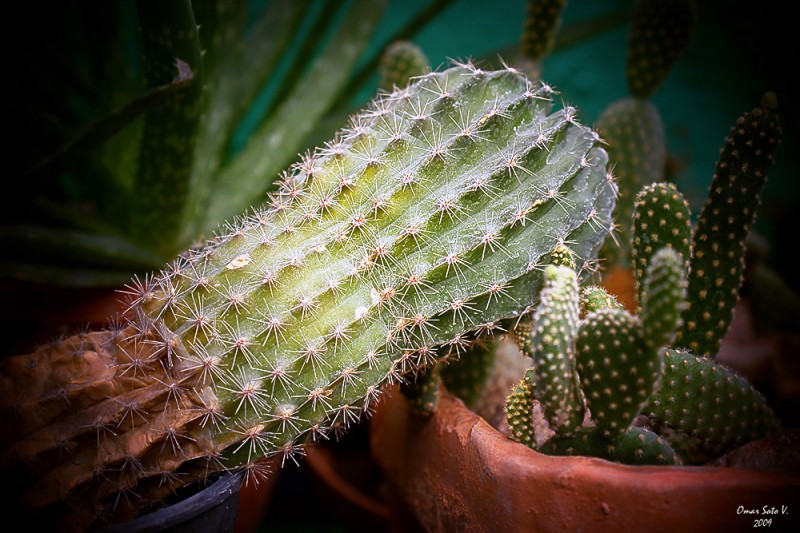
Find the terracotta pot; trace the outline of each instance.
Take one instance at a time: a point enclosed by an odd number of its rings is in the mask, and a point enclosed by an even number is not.
[[[426,419],[413,414],[405,398],[394,390],[380,405],[371,423],[371,447],[373,455],[389,480],[412,509],[422,526],[429,531],[543,531],[717,531],[751,529],[762,519],[771,519],[773,530],[800,525],[800,476],[784,472],[715,467],[631,467],[593,458],[545,456],[510,440],[464,406],[461,401],[443,393],[437,413]],[[764,514],[775,507],[777,514]]]

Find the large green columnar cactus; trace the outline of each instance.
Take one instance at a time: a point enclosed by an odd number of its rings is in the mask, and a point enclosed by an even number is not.
[[[306,442],[348,427],[372,407],[382,387],[428,366],[463,342],[468,331],[490,332],[499,321],[520,315],[536,297],[544,258],[565,241],[581,263],[594,258],[605,237],[616,191],[606,172],[607,157],[594,132],[576,123],[574,108],[551,109],[550,88],[534,85],[512,69],[486,73],[468,64],[427,75],[413,85],[380,98],[333,141],[292,167],[269,205],[231,223],[226,232],[157,275],[132,284],[131,323],[115,331],[83,334],[4,362],[0,374],[3,412],[2,465],[6,475],[19,479],[22,502],[41,516],[66,512],[65,524],[81,527],[110,512],[118,519],[162,497],[172,488],[215,471],[243,467],[258,474],[262,456],[294,457]]]

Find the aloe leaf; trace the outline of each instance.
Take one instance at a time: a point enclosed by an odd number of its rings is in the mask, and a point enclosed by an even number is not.
[[[348,11],[341,25],[327,47],[317,58],[289,96],[271,118],[258,128],[234,162],[223,171],[207,211],[206,230],[213,229],[219,221],[230,217],[255,202],[280,171],[292,161],[308,136],[331,106],[339,88],[346,83],[348,75],[366,46],[385,7],[385,1],[356,0]]]
[[[178,76],[166,84],[155,87],[134,98],[126,104],[114,110],[83,128],[77,135],[43,158],[25,172],[25,178],[55,177],[56,173],[67,168],[76,160],[82,156],[91,148],[101,144],[127,126],[134,120],[150,109],[162,103],[177,91],[189,85],[194,78],[190,75],[185,77]]]
[[[123,270],[83,268],[79,267],[63,267],[33,263],[8,262],[0,261],[0,278],[31,282],[63,287],[80,288],[90,288],[118,286],[130,280],[131,273],[130,269]]]
[[[180,242],[191,242],[197,238],[218,171],[230,153],[230,142],[235,128],[250,109],[259,90],[274,72],[275,66],[281,57],[286,54],[292,37],[308,7],[309,1],[285,2],[270,2],[256,17],[249,28],[245,30],[247,14],[244,3],[224,3],[202,0],[193,4],[200,29],[199,34],[205,49],[204,64],[206,71],[208,96],[196,148],[193,181],[183,224],[184,232]]]
[[[182,222],[191,184],[195,141],[197,136],[204,82],[199,39],[191,3],[187,0],[180,2],[161,2],[154,0],[139,0],[137,5],[142,31],[145,74],[149,86],[159,86],[174,80],[177,68],[177,79],[192,77],[192,81],[184,90],[174,93],[158,106],[147,113],[142,139],[139,167],[131,200],[132,213],[131,228],[137,240],[156,250],[167,252],[174,250],[182,231]]]
[[[46,259],[51,258],[62,264],[88,264],[100,266],[113,266],[135,268],[151,268],[162,263],[164,259],[123,238],[110,235],[97,235],[79,231],[38,226],[16,225],[0,225],[0,246],[7,250],[11,250],[14,257],[37,256]]]

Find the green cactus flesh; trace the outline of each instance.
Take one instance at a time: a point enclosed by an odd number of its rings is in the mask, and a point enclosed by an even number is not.
[[[474,341],[458,359],[450,362],[441,369],[441,378],[448,392],[462,400],[469,408],[474,409],[481,396],[495,363],[495,352],[499,341],[492,336],[486,335]]]
[[[684,433],[700,441],[701,446],[693,446],[692,455],[714,458],[750,441],[763,437],[777,430],[779,422],[761,394],[743,377],[705,357],[699,357],[689,353],[666,349],[662,353],[664,361],[664,372],[657,390],[643,410],[657,425]]]
[[[774,108],[774,95],[766,95],[764,104],[739,118],[726,141],[717,164],[707,200],[702,210],[693,236],[691,266],[687,291],[689,306],[683,316],[684,323],[678,337],[678,344],[697,354],[712,356],[718,352],[721,340],[728,331],[739,295],[744,265],[745,241],[756,214],[761,192],[779,142],[780,128],[778,117]]]
[[[644,340],[649,349],[657,349],[672,342],[680,322],[681,314],[685,306],[685,299],[686,271],[683,259],[674,249],[666,247],[661,249],[652,256],[644,283],[643,298],[641,302],[641,317]]]
[[[430,71],[428,59],[420,47],[409,41],[398,41],[391,44],[382,55],[378,66],[380,75],[379,88],[388,91],[405,88],[416,77],[421,76]]]
[[[585,427],[580,429],[576,435],[567,437],[563,436],[557,436],[550,439],[541,447],[541,452],[551,455],[578,455],[591,456],[631,465],[670,465],[681,464],[680,460],[667,441],[649,430],[637,427],[629,427],[611,439],[607,438],[599,428],[591,427]]]
[[[649,98],[662,83],[689,43],[694,27],[696,16],[693,0],[638,0],[635,5],[632,18],[628,47],[627,72],[628,85],[632,95],[642,99]]]
[[[609,241],[601,254],[611,264],[625,265],[629,256],[629,249],[632,238],[632,220],[635,197],[643,185],[662,180],[665,172],[666,146],[663,122],[657,109],[650,101],[628,98],[611,103],[600,115],[597,126],[608,146],[609,157],[618,180],[619,196],[615,219],[619,230],[615,242]]]
[[[644,287],[643,281],[652,256],[661,248],[670,247],[680,254],[687,269],[691,255],[690,246],[692,237],[691,216],[689,205],[680,191],[671,183],[656,183],[644,186],[636,197],[633,222],[633,245],[631,249],[631,262],[636,281],[638,298],[642,302]]]
[[[661,361],[658,351],[649,349],[644,340],[640,321],[622,309],[605,309],[589,314],[582,323],[577,341],[577,368],[583,392],[592,417],[603,436],[612,437],[626,430],[637,416],[658,382],[661,372]]]
[[[222,469],[243,468],[258,474],[263,456],[296,457],[304,443],[348,427],[371,408],[383,385],[402,381],[407,373],[426,367],[460,345],[467,331],[490,332],[500,321],[521,315],[537,297],[543,259],[565,241],[580,262],[592,261],[601,246],[615,202],[615,186],[606,173],[607,156],[594,132],[577,123],[571,107],[552,111],[548,86],[535,86],[512,69],[486,73],[468,64],[427,75],[411,86],[380,98],[327,146],[297,163],[283,178],[268,207],[256,209],[228,226],[219,238],[188,254],[162,273],[132,284],[131,324],[123,330],[85,335],[2,362],[2,410],[9,423],[3,437],[1,468],[20,471],[22,500],[33,509],[68,510],[71,522],[86,523],[114,508],[116,518],[156,500],[173,487]],[[81,367],[81,376],[69,376],[64,358]],[[88,381],[92,370],[101,377]]]
[[[540,295],[541,300],[533,318],[533,328],[530,332],[533,362],[532,377],[535,398],[539,401],[550,426],[559,433],[570,433],[580,427],[584,418],[584,401],[575,367],[574,345],[578,330],[579,311],[577,278],[574,270],[561,266],[549,265],[544,271],[545,283]]]
[[[440,374],[440,364],[435,364],[427,368],[419,370],[416,377],[412,380],[407,381],[402,383],[401,390],[410,401],[413,411],[420,416],[428,416],[436,411],[438,403],[442,380]]]

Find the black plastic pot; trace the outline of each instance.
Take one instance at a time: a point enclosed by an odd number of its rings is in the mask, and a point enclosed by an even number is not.
[[[187,498],[164,508],[144,515],[134,520],[105,529],[102,533],[150,533],[154,532],[193,533],[200,531],[207,533],[232,533],[235,529],[239,494],[245,475],[244,471],[225,474],[212,484]]]

